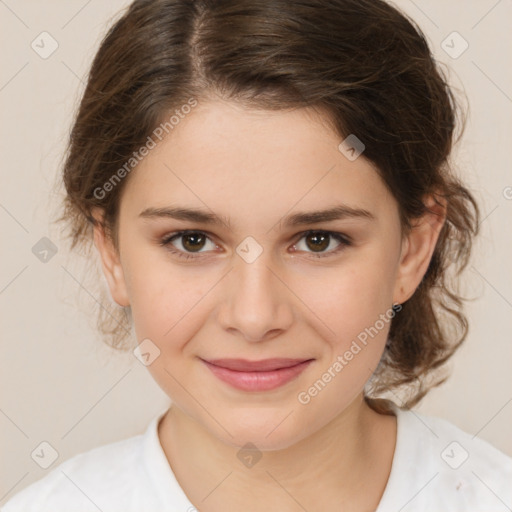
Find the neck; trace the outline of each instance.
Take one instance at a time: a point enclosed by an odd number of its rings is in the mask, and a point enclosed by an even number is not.
[[[393,456],[396,436],[396,417],[379,414],[370,408],[360,395],[341,413],[321,429],[310,436],[284,449],[263,452],[261,459],[250,468],[243,466],[237,456],[239,448],[225,444],[176,406],[172,406],[159,424],[159,434],[162,446],[176,478],[192,503],[202,510],[223,510],[237,507],[246,510],[263,510],[262,499],[275,509],[277,503],[283,503],[281,510],[303,510],[340,510],[340,505],[344,504],[343,510],[361,510],[378,505],[388,479]],[[255,499],[253,509],[248,504],[251,496]]]

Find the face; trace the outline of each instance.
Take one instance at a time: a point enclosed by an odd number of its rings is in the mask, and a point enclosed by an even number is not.
[[[178,408],[228,445],[241,446],[250,441],[262,450],[285,448],[313,434],[338,416],[359,396],[382,355],[393,314],[390,306],[408,299],[422,278],[434,247],[436,231],[431,221],[407,238],[401,236],[398,207],[373,165],[362,155],[352,162],[338,149],[341,139],[314,112],[303,109],[276,112],[258,111],[219,101],[200,104],[131,172],[122,195],[118,226],[119,254],[114,251],[96,229],[96,240],[112,295],[119,304],[131,306],[137,340],[144,343],[152,361],[148,370]],[[302,215],[328,210],[332,213],[323,216]]]

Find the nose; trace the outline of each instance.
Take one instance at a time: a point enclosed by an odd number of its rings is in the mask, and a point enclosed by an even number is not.
[[[224,299],[220,308],[218,319],[223,329],[250,342],[259,342],[268,340],[278,336],[288,329],[293,321],[292,292],[267,254],[263,252],[255,261],[249,262],[236,255],[234,261],[234,268],[226,277],[225,286],[223,290]]]

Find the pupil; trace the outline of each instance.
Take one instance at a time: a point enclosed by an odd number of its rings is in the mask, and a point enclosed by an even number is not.
[[[314,240],[313,244],[315,244],[309,249],[312,249],[318,252],[321,252],[327,248],[329,244],[328,242],[329,236],[321,233],[313,233],[313,234],[308,235],[307,240]],[[315,250],[319,249],[318,251]]]
[[[190,234],[184,235],[183,240],[183,246],[188,250],[192,252],[199,250],[204,246],[204,241],[205,237],[199,233]],[[192,241],[190,245],[189,241]],[[195,244],[200,244],[198,245]]]

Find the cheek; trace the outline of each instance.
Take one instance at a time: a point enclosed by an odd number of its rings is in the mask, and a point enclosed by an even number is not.
[[[392,272],[392,259],[386,262],[381,259],[378,265],[371,257],[359,261],[332,278],[329,286],[323,294],[318,294],[316,302],[318,314],[335,334],[330,336],[330,345],[323,358],[316,362],[316,367],[309,380],[297,393],[296,399],[303,412],[313,421],[325,421],[327,414],[333,417],[341,410],[348,406],[363,389],[378,365],[385,347],[389,330],[394,314],[392,308],[392,280],[389,276]]]
[[[197,351],[196,341],[201,337],[201,331],[207,325],[213,308],[224,294],[220,293],[222,272],[200,267],[181,265],[172,260],[162,250],[146,250],[142,248],[126,257],[125,264],[129,274],[129,292],[134,328],[138,342],[148,339],[158,347],[159,357],[148,368],[157,382],[167,387],[174,384],[168,373],[175,375],[180,381],[191,372],[196,361]]]
[[[147,337],[154,339],[155,343],[167,346],[176,345],[177,340],[186,340],[192,337],[192,333],[186,333],[191,329],[200,325],[198,316],[203,308],[198,307],[210,288],[209,279],[203,274],[202,279],[197,275],[197,279],[177,267],[169,265],[153,265],[138,273],[132,273],[130,288],[130,299],[135,328],[139,340]]]
[[[328,326],[330,333],[329,339],[333,339],[338,348],[342,348],[361,332],[375,324],[383,314],[390,310],[393,298],[395,268],[393,255],[387,254],[376,246],[365,251],[361,251],[357,258],[352,259],[337,268],[312,276],[301,288],[299,294],[304,301]]]
[[[193,357],[187,357],[189,348],[193,351],[194,345],[189,341],[194,339],[206,321],[205,310],[206,302],[205,297],[214,284],[207,276],[192,278],[189,273],[172,264],[161,265],[156,263],[151,266],[143,266],[143,271],[132,273],[130,287],[131,305],[134,328],[138,341],[149,339],[151,350],[159,355],[146,367],[154,379],[168,396],[178,403],[187,404],[189,398],[180,384],[186,382],[188,377],[193,373],[196,362]]]

